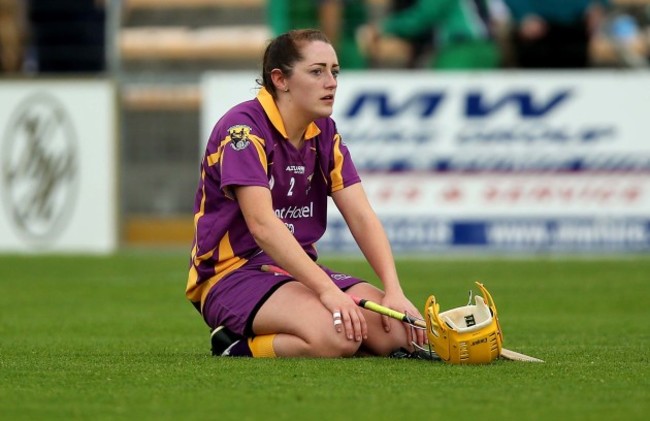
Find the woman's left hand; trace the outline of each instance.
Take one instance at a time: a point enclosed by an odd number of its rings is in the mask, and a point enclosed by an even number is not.
[[[384,297],[381,304],[385,306],[406,314],[414,318],[423,319],[423,318],[419,310],[405,297],[403,293],[387,293]],[[416,328],[404,323],[404,328],[406,329],[409,345],[413,342],[420,346],[424,345],[428,342],[425,330],[420,328]],[[386,316],[382,316],[383,325],[386,331],[390,331],[390,319]]]

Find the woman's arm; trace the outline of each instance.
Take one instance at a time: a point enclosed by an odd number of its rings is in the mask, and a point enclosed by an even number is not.
[[[372,208],[360,182],[333,193],[332,197],[337,207],[342,214],[354,238],[362,252],[384,286],[385,296],[381,304],[394,309],[421,318],[421,313],[405,296],[399,281],[390,244],[380,220]],[[422,330],[418,330],[412,339],[421,345],[425,342],[425,335]],[[388,318],[384,316],[384,325],[387,331],[390,326]],[[409,331],[409,337],[413,333]]]
[[[349,339],[360,340],[367,337],[367,327],[365,319],[361,311],[351,299],[336,286],[325,272],[309,257],[284,224],[275,214],[272,205],[271,193],[267,188],[255,186],[239,186],[234,188],[235,195],[241,209],[248,228],[258,245],[281,267],[290,273],[298,281],[304,284],[315,292],[325,307],[332,313],[338,311],[342,313],[345,331]]]
[[[383,284],[386,294],[395,291],[402,293],[398,278],[390,245],[382,225],[371,206],[360,182],[337,191],[332,194],[334,202],[344,218],[356,242],[371,266]]]

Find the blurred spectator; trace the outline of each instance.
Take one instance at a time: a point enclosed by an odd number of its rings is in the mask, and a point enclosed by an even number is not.
[[[647,68],[649,64],[650,40],[650,0],[615,0],[611,11],[607,16],[605,22],[598,33],[593,39],[590,46],[590,55],[593,66],[607,66],[643,68]]]
[[[589,53],[589,45],[592,37],[603,23],[606,9],[610,6],[608,0],[504,0],[510,9],[513,18],[512,39],[513,50],[516,66],[523,68],[584,68],[590,66]]]
[[[22,67],[26,37],[26,30],[24,8],[23,0],[0,0],[0,71],[4,72],[15,73],[21,71]]]
[[[269,23],[274,36],[278,35],[293,29],[314,28],[323,31],[336,49],[340,64],[345,69],[359,69],[367,67],[367,60],[360,52],[356,40],[356,29],[367,22],[367,11],[365,1],[361,0],[267,0]]]
[[[54,72],[100,72],[105,70],[105,13],[103,1],[99,0],[28,0],[28,16],[31,32],[36,65],[36,71],[45,73]]]
[[[437,69],[489,69],[499,67],[501,63],[501,56],[498,45],[492,34],[489,0],[416,0],[411,7],[389,15],[378,25],[367,25],[360,31],[363,47],[370,55],[377,54],[383,37],[390,36],[404,38],[414,38],[430,32],[433,28],[436,34],[435,53],[428,66]]]
[[[406,40],[410,46],[408,59],[404,65],[407,68],[415,68],[422,67],[424,61],[432,54],[433,50],[435,33],[434,28],[430,28],[430,30],[427,30]],[[415,4],[417,0],[391,0],[390,13],[394,14],[411,7]]]

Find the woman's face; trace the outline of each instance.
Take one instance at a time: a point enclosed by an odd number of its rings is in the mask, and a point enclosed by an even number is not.
[[[290,90],[292,102],[312,119],[330,116],[332,114],[339,70],[338,60],[334,48],[330,44],[320,41],[312,41],[304,44],[301,51],[304,60],[295,63],[292,75],[288,80],[288,86]]]

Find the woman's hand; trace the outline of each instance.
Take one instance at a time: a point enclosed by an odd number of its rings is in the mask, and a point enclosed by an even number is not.
[[[366,321],[361,310],[347,294],[335,287],[326,290],[325,292],[321,293],[319,297],[321,302],[332,314],[333,320],[333,325],[337,332],[344,332],[348,340],[354,340],[358,342],[367,339],[368,334]]]
[[[419,310],[407,299],[403,293],[399,292],[395,292],[393,293],[387,293],[384,297],[381,304],[385,306],[406,314],[414,318],[424,319],[423,318]],[[403,323],[405,329],[406,329],[409,345],[414,342],[419,346],[423,346],[428,342],[425,330],[423,329],[412,327],[405,323]],[[382,316],[383,325],[386,331],[390,331],[390,319],[386,316]]]

